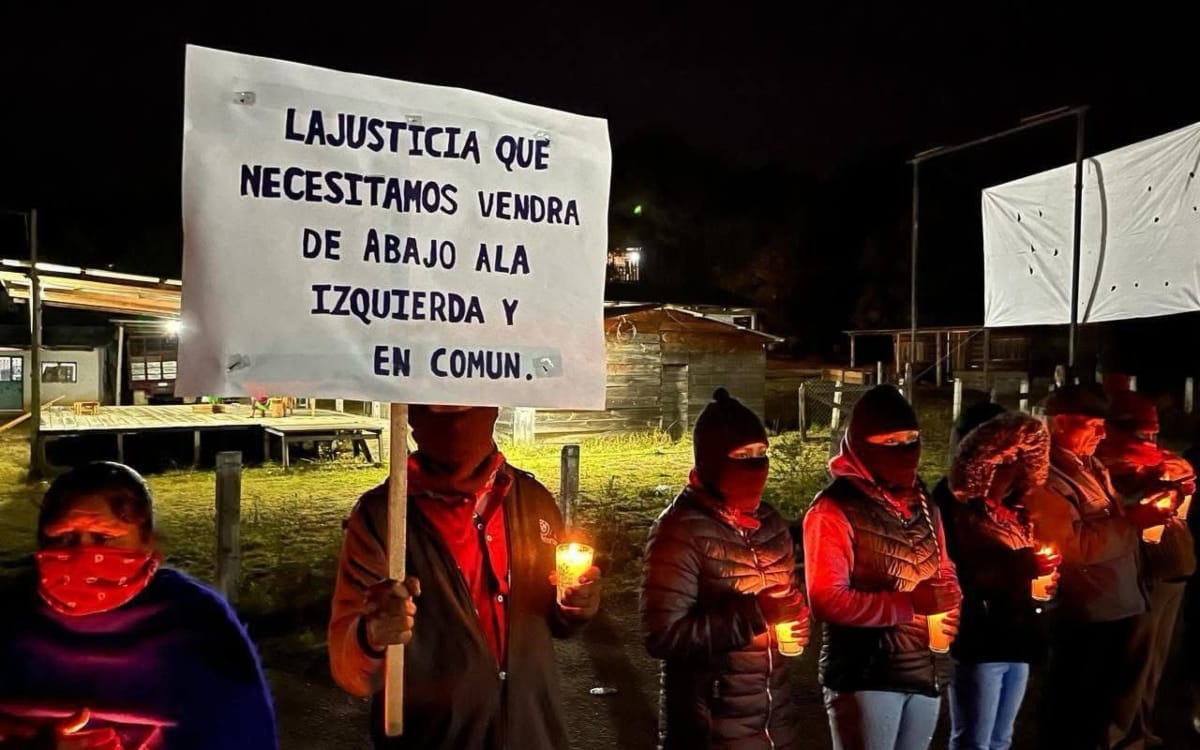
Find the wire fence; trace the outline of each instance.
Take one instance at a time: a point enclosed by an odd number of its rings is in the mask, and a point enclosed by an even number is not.
[[[831,444],[839,443],[851,410],[861,397],[875,386],[867,384],[851,384],[838,381],[820,380],[810,380],[801,385],[799,391],[799,426],[802,439],[808,439],[810,435],[819,436],[829,435]]]

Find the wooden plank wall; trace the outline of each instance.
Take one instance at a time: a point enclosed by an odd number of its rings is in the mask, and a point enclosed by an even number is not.
[[[733,397],[740,401],[762,418],[765,410],[765,352],[760,348],[729,352],[693,352],[688,355],[689,424],[694,425],[700,413],[711,400],[713,392],[719,387],[725,387]]]
[[[561,443],[581,438],[662,429],[661,389],[662,379],[662,359],[658,333],[650,332],[625,335],[616,340],[610,336],[607,345],[606,411],[597,412],[560,410],[537,410],[534,435],[538,442]],[[501,409],[497,425],[497,434],[509,440],[513,437],[513,409]]]

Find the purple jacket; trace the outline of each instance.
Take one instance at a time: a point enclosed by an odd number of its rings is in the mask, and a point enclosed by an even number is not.
[[[277,743],[270,697],[254,647],[229,605],[215,592],[178,571],[163,568],[136,598],[114,611],[82,617],[64,616],[47,607],[30,587],[25,587],[0,617],[0,711],[44,717],[67,716],[84,707],[93,712],[92,726],[114,726],[126,747],[150,750],[210,750],[214,748],[275,750]]]

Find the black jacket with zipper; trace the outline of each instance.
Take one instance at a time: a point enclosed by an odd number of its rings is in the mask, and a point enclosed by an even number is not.
[[[715,503],[689,487],[660,516],[650,532],[640,606],[643,634],[649,654],[664,661],[660,707],[660,747],[666,750],[715,748],[743,750],[798,747],[800,728],[795,719],[785,671],[789,659],[779,654],[773,632],[757,605],[755,594],[774,585],[795,585],[793,541],[784,519],[768,504],[760,504],[755,516],[761,526],[754,530],[741,529],[725,519]]]
[[[365,589],[386,576],[387,483],[368,492],[358,501],[347,524],[335,594],[329,646],[333,676],[348,693],[372,698],[372,737],[378,750],[457,750],[462,747],[485,750],[558,750],[569,746],[559,696],[559,681],[551,640],[575,630],[560,619],[549,575],[554,570],[556,541],[562,536],[562,521],[552,495],[530,475],[504,465],[514,480],[504,506],[510,552],[507,665],[502,671],[485,638],[467,586],[441,537],[409,498],[406,573],[421,580],[421,591],[412,642],[405,650],[404,735],[391,740],[382,736],[381,660],[365,652],[358,625]]]

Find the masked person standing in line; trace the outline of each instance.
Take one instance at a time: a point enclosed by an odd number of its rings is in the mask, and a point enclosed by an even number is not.
[[[349,517],[341,554],[329,630],[330,661],[335,680],[352,696],[373,697],[371,728],[376,749],[456,750],[460,748],[554,750],[568,746],[558,691],[558,672],[553,658],[552,637],[567,637],[596,614],[599,606],[599,570],[593,567],[558,603],[551,577],[563,525],[553,496],[530,475],[510,466],[492,440],[498,410],[492,407],[413,406],[409,418],[419,450],[409,458],[407,570],[411,577],[403,582],[387,580],[386,534],[388,493],[386,483],[362,496]],[[383,737],[382,680],[384,651],[390,644],[405,644],[404,735],[390,739]]]
[[[1140,690],[1126,696],[1120,715],[1132,718],[1121,748],[1158,747],[1164,744],[1152,729],[1158,689],[1174,642],[1174,634],[1188,579],[1194,574],[1196,567],[1194,540],[1184,519],[1172,517],[1158,533],[1142,540],[1142,578],[1149,595],[1149,610],[1137,618],[1131,646],[1134,660],[1140,667]],[[1196,486],[1194,470],[1188,462],[1158,445],[1159,422],[1156,406],[1146,396],[1132,391],[1118,391],[1112,394],[1105,438],[1099,445],[1096,455],[1109,472],[1115,489],[1126,504],[1169,501],[1172,512],[1178,509],[1184,497],[1194,494]]]
[[[794,717],[777,625],[786,627],[785,637],[800,649],[808,642],[808,611],[795,580],[792,539],[784,519],[760,499],[768,476],[767,434],[759,418],[722,388],[698,418],[694,431],[695,466],[686,488],[659,517],[650,533],[640,605],[643,633],[649,654],[664,661],[660,713],[660,747],[669,750],[701,750],[705,748],[790,749],[800,746],[800,728]]]
[[[955,611],[962,599],[953,564],[948,555],[940,515],[929,499],[917,473],[921,451],[919,426],[915,412],[894,387],[879,386],[866,393],[853,409],[841,452],[829,465],[834,479],[818,496],[804,518],[805,571],[814,617],[824,625],[820,675],[835,750],[926,750],[936,727],[941,694],[952,676],[950,656],[932,651],[928,616],[949,613],[937,638],[953,639],[957,624]]]
[[[1147,611],[1147,600],[1139,569],[1139,536],[1141,529],[1164,523],[1171,513],[1146,504],[1122,508],[1105,467],[1094,455],[1105,434],[1106,403],[1100,395],[1079,386],[1066,386],[1052,393],[1043,403],[1051,437],[1051,468],[1045,491],[1026,499],[1037,537],[1061,552],[1060,585],[1051,633],[1051,660],[1042,692],[1039,745],[1044,750],[1091,750],[1121,747],[1132,716],[1122,715],[1130,697],[1140,695],[1140,666],[1132,648],[1137,617]]]

